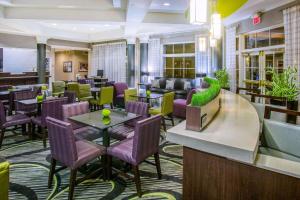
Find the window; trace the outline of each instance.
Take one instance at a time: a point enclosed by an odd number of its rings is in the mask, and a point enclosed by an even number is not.
[[[170,44],[164,45],[164,56],[163,54],[164,59],[165,77],[168,78],[187,78],[194,79],[195,77],[195,44],[193,43],[182,43],[180,44]]]
[[[282,27],[274,29],[271,30],[271,45],[281,45],[285,43],[285,37],[284,28]]]

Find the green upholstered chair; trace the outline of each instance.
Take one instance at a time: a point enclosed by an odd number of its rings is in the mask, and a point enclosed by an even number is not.
[[[56,81],[52,82],[52,92],[53,90],[52,95],[54,96],[58,96],[63,95],[63,94],[65,90],[65,82],[63,81]]]
[[[0,163],[0,199],[3,200],[8,200],[9,186],[9,163],[7,162],[4,162]]]
[[[101,109],[103,109],[104,105],[110,105],[112,109],[113,107],[113,97],[114,89],[111,85],[110,87],[102,87],[99,93],[99,96],[95,99],[90,100],[90,104],[94,105],[94,107],[96,106],[100,106]]]
[[[91,85],[89,84],[79,84],[79,95],[78,97],[79,101],[89,101],[95,97],[92,96],[91,89]]]
[[[172,125],[174,126],[174,122],[172,112],[173,114],[173,105],[175,93],[173,92],[168,92],[170,93],[165,93],[163,97],[162,104],[161,102],[161,107],[155,108],[156,107],[150,108],[149,113],[152,115],[156,115],[161,114],[162,116],[162,124],[165,131],[166,131],[166,125],[165,120],[170,120],[172,121]]]
[[[76,96],[76,98],[79,98],[79,83],[75,82],[71,82],[67,84],[67,89],[68,91],[72,91],[75,92]]]
[[[124,96],[125,106],[127,102],[132,101],[137,101],[137,97],[133,97],[133,95],[137,95],[137,89],[128,89],[124,91]]]

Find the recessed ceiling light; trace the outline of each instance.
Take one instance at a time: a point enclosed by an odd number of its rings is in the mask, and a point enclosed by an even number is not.
[[[106,27],[107,27],[111,26],[108,24],[103,25]]]
[[[170,3],[166,2],[162,4],[164,5],[162,6],[170,6]]]
[[[57,26],[57,24],[56,23],[52,23],[53,26]]]

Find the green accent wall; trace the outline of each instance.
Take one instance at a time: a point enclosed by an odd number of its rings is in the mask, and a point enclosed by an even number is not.
[[[225,18],[229,16],[235,12],[245,4],[248,0],[218,0],[217,3],[217,10],[222,16],[222,18]]]

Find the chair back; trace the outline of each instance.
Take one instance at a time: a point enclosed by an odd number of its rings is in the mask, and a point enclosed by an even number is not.
[[[77,102],[76,101],[76,93],[73,91],[65,91],[63,96],[68,98],[68,104],[73,103]]]
[[[190,90],[187,96],[186,103],[186,105],[189,105],[191,102],[193,96],[196,92],[196,89],[191,89],[193,90]]]
[[[124,91],[124,98],[125,104],[130,101],[137,101],[137,97],[133,97],[133,95],[137,95],[137,89],[128,89]]]
[[[13,99],[15,102],[15,111],[26,111],[30,112],[34,111],[37,107],[35,104],[31,105],[24,105],[16,101],[21,100],[33,99],[36,98],[36,92],[34,91],[29,90],[25,90],[23,91],[18,91],[13,93],[14,96]]]
[[[69,123],[65,122],[49,117],[46,118],[46,119],[48,130],[49,139],[51,155],[52,157],[53,158],[68,167],[72,167],[75,163],[78,158],[77,150],[75,140],[74,133],[73,135],[72,125]]]
[[[67,84],[67,89],[68,91],[72,91],[75,92],[77,98],[78,96],[79,98],[79,84],[75,82],[71,82]]]
[[[89,103],[87,102],[77,102],[79,103],[66,104],[62,106],[62,113],[63,121],[70,123],[72,126],[73,130],[76,129],[84,127],[85,126],[78,123],[72,122],[74,121],[69,120],[70,117],[87,113],[89,112]]]
[[[114,88],[110,86],[111,87],[102,87],[99,94],[100,95],[99,98],[99,105],[109,104],[113,103],[113,98]]]
[[[174,92],[170,92],[165,94],[164,94],[162,102],[161,111],[162,115],[165,116],[170,114],[173,113],[173,107],[174,101],[173,103],[175,94]]]
[[[79,84],[79,98],[89,97],[92,96],[91,91],[91,85],[89,84]]]
[[[161,115],[157,115],[138,122],[136,123],[133,139],[133,147],[132,156],[137,165],[138,164],[145,160],[148,157],[159,151],[160,130],[161,124]]]
[[[63,81],[54,81],[53,83],[52,81],[52,86],[53,94],[59,93],[63,93],[65,90],[65,82]]]
[[[114,83],[114,87],[116,94],[117,95],[124,94],[124,91],[129,88],[128,87],[127,83],[121,82],[117,82],[119,83]]]
[[[136,119],[126,122],[125,124],[129,125],[134,127],[138,121],[142,120],[147,118],[148,116],[149,105],[147,103],[141,102],[136,102],[130,101],[125,104],[125,111],[130,113],[134,113],[135,114],[140,115],[140,117]]]
[[[2,128],[2,126],[6,121],[5,109],[3,104],[1,100],[0,102],[0,128]]]
[[[7,91],[7,90],[12,88],[12,85],[0,85],[0,91]]]
[[[57,119],[62,120],[62,105],[67,104],[68,99],[64,97],[62,98],[51,100],[47,100],[42,103],[42,111],[41,116],[42,126],[46,126],[46,118],[49,117]]]

